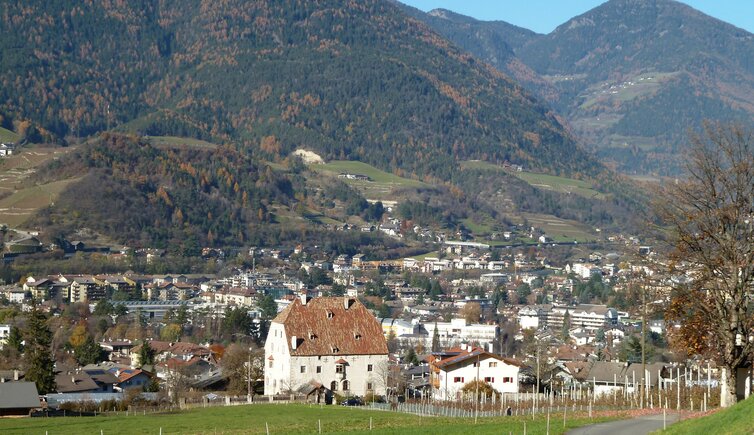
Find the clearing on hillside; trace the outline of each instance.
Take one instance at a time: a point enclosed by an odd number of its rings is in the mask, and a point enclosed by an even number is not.
[[[0,143],[15,143],[19,141],[20,140],[20,136],[12,131],[4,128],[0,127]]]
[[[499,171],[504,171],[519,178],[534,187],[546,190],[554,191],[567,194],[573,194],[588,198],[592,198],[601,200],[606,198],[604,194],[594,189],[589,182],[559,176],[523,171],[508,170],[501,166],[483,161],[475,160],[462,162],[461,167],[471,169]]]
[[[361,191],[367,199],[382,200],[390,200],[395,198],[392,194],[394,189],[399,188],[413,187],[413,188],[429,186],[421,181],[401,177],[393,174],[388,173],[365,163],[356,161],[332,161],[325,164],[315,164],[309,166],[314,170],[321,173],[327,173],[333,175],[348,174],[356,176],[365,176],[369,179],[356,179],[342,178],[345,182]]]
[[[57,159],[64,154],[70,152],[73,148],[63,148],[35,147],[33,148],[25,148],[10,157],[0,160],[0,223],[5,223],[12,228],[20,225],[27,221],[36,211],[51,204],[66,186],[77,179],[60,180],[45,184],[37,185],[30,184],[28,179],[41,166],[52,160]]]

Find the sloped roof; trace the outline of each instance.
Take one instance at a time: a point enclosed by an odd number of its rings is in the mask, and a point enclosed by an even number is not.
[[[100,389],[99,385],[86,373],[72,373],[63,372],[56,375],[55,380],[57,387],[57,392],[62,393],[82,392],[91,391],[95,391]]]
[[[499,356],[485,351],[481,348],[474,348],[470,350],[463,350],[457,355],[435,362],[435,366],[445,369],[446,368],[467,361],[475,361],[478,356],[480,360],[484,360],[492,358],[510,365],[521,367],[525,367],[522,363],[516,360]]]
[[[20,381],[18,382],[8,382],[0,383],[0,409],[36,408],[41,407],[38,393],[35,382],[26,382]]]
[[[272,321],[284,325],[287,344],[290,354],[294,356],[387,354],[388,350],[380,323],[361,303],[354,299],[338,297],[323,297],[311,299],[305,305],[298,297]],[[291,347],[291,339],[295,336],[297,340],[296,350]]]

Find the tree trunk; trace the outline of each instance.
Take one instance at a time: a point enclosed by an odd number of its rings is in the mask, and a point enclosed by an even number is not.
[[[726,367],[721,370],[721,396],[720,407],[729,407],[737,403],[737,394],[736,390],[737,382],[737,372],[736,368]]]

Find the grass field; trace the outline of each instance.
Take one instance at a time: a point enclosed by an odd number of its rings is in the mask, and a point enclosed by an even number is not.
[[[57,181],[42,185],[30,185],[28,179],[40,166],[68,152],[73,148],[48,148],[26,148],[10,157],[0,160],[0,194],[4,196],[0,200],[0,222],[15,227],[22,224],[39,209],[47,206],[56,199],[62,190],[74,180],[67,180]]]
[[[265,434],[269,426],[269,434],[289,434],[318,433],[321,426],[321,433],[334,434],[354,433],[431,435],[444,434],[479,434],[524,433],[524,423],[528,434],[545,434],[547,425],[545,416],[535,418],[515,417],[480,418],[475,425],[473,418],[422,417],[409,414],[334,406],[282,405],[261,404],[257,405],[200,409],[178,413],[149,415],[145,416],[75,417],[20,419],[0,419],[0,434],[40,434],[55,435],[60,434],[93,435],[106,434]],[[562,420],[554,416],[550,425],[550,434],[559,434],[564,432]],[[589,418],[568,419],[566,430],[590,423]],[[372,427],[370,432],[370,418]]]
[[[750,434],[754,433],[754,398],[749,398],[728,409],[718,411],[709,416],[693,419],[685,420],[669,426],[667,430],[655,432],[659,434],[712,434],[719,435]]]
[[[157,147],[180,148],[211,149],[216,149],[218,146],[212,143],[198,139],[169,136],[145,136],[145,139],[149,140],[151,144]]]
[[[550,215],[530,214],[526,213],[522,215],[528,220],[529,224],[538,228],[542,228],[548,236],[552,237],[557,242],[570,242],[574,241],[583,242],[591,241],[596,238],[591,234],[586,226],[577,222],[561,219]]]
[[[405,178],[389,173],[385,172],[365,163],[354,161],[334,161],[324,164],[312,164],[310,168],[321,173],[327,173],[335,175],[342,173],[359,174],[369,177],[369,181],[361,180],[357,180],[343,179],[343,181],[356,188],[364,194],[366,198],[378,200],[388,200],[393,199],[392,192],[395,188],[416,187],[426,187],[427,185],[421,181]]]
[[[557,176],[523,171],[519,172],[513,171],[506,171],[503,167],[484,161],[475,160],[471,161],[462,162],[461,167],[467,169],[488,170],[501,172],[505,171],[519,178],[533,186],[542,189],[555,191],[568,194],[574,194],[589,198],[603,199],[605,195],[592,188],[591,184],[586,181]]]
[[[17,134],[7,129],[0,127],[0,143],[13,143],[17,142],[20,138]]]

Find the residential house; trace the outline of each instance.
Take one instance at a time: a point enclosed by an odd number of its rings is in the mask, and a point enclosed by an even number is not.
[[[117,372],[117,381],[116,388],[122,391],[136,388],[137,389],[144,389],[151,382],[151,376],[146,372],[140,369],[126,369]]]
[[[34,382],[4,382],[0,384],[0,417],[9,416],[28,416],[32,410],[42,407],[39,397],[38,391]]]
[[[357,395],[362,396],[368,393],[385,394],[387,384],[384,374],[387,369],[388,355],[387,345],[379,322],[357,299],[343,297],[326,297],[310,299],[303,295],[296,299],[272,321],[265,345],[265,377],[264,392],[268,395],[295,391],[306,384],[318,383],[329,389],[329,394]]]
[[[525,365],[515,360],[499,356],[485,351],[481,348],[475,347],[464,347],[453,349],[448,351],[434,354],[430,365],[432,390],[433,398],[437,400],[456,400],[462,398],[462,389],[467,383],[477,380],[487,383],[496,391],[500,393],[517,393],[519,389],[519,379],[520,371]]]

